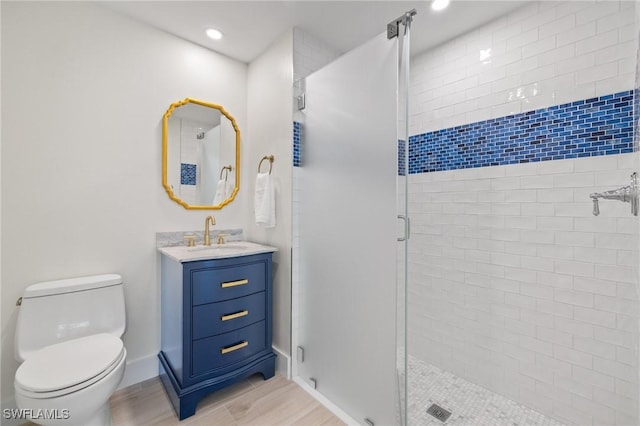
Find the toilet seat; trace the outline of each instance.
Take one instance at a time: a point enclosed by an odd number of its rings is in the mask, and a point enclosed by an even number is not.
[[[97,382],[106,376],[120,364],[127,353],[121,340],[115,336],[103,333],[71,340],[45,347],[28,358],[18,369],[15,376],[15,382],[16,390],[26,396],[33,398],[51,398],[61,396],[81,390]]]

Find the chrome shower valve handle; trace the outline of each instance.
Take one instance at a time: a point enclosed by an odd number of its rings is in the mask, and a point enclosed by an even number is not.
[[[629,202],[631,205],[631,212],[634,216],[638,216],[639,206],[639,198],[638,177],[635,171],[631,176],[629,185],[600,193],[593,193],[589,195],[593,200],[593,215],[596,216],[600,214],[598,200],[603,199],[616,200],[624,202]]]

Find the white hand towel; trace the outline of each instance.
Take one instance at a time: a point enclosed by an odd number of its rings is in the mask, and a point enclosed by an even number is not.
[[[273,182],[270,174],[266,173],[258,173],[256,178],[255,193],[255,219],[257,225],[269,228],[270,227],[275,227],[276,223],[275,208],[275,192]]]
[[[226,180],[220,180],[217,185],[216,191],[212,204],[213,206],[221,204],[224,200],[228,198],[228,194],[227,196],[228,190],[228,185]]]

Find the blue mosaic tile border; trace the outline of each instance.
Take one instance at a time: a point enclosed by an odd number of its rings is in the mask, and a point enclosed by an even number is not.
[[[196,170],[197,168],[195,164],[181,163],[181,185],[196,185]]]
[[[409,139],[409,174],[468,168],[493,166],[634,152],[633,136],[634,90],[617,93],[508,116],[412,136]]]
[[[300,149],[301,135],[301,123],[294,121],[293,124],[293,167],[300,167],[301,163]]]

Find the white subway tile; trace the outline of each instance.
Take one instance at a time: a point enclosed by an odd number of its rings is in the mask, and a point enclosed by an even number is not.
[[[535,217],[542,216],[554,216],[555,212],[555,205],[549,201],[545,203],[528,203],[523,206],[521,213],[524,216],[531,216]]]
[[[520,188],[525,189],[540,189],[553,188],[554,180],[553,175],[544,175],[542,176],[526,176],[520,177]],[[535,194],[535,190],[531,192]]]
[[[595,308],[604,311],[612,312],[637,317],[638,315],[638,301],[621,299],[615,297],[596,295],[595,298]]]
[[[555,325],[556,329],[570,333],[574,335],[589,338],[593,338],[595,334],[594,326],[590,324],[580,321],[576,321],[572,319],[566,318],[556,318]]]
[[[536,299],[534,298],[514,293],[508,293],[504,295],[504,303],[518,307],[530,309],[536,309]]]
[[[583,368],[574,364],[572,368],[572,378],[578,382],[590,386],[594,386],[600,389],[605,389],[613,392],[615,388],[615,382],[613,377],[609,375],[600,373],[591,369]]]
[[[596,278],[613,280],[625,283],[633,284],[638,282],[637,276],[632,267],[623,266],[617,265],[603,265],[595,264],[595,276]]]
[[[520,230],[520,240],[524,242],[538,243],[543,244],[554,244],[555,234],[553,231],[524,230]]]
[[[615,424],[616,418],[616,412],[614,409],[598,403],[590,398],[585,398],[574,395],[572,397],[572,406],[578,410],[592,416],[594,425]]]
[[[552,65],[544,65],[539,67],[534,70],[522,72],[522,84],[527,84],[534,83],[551,78],[555,77],[557,75],[556,72],[555,65],[551,64]]]
[[[520,364],[520,373],[524,375],[532,378],[539,382],[548,383],[552,384],[554,379],[553,372],[545,368],[540,366],[533,363],[529,364],[522,362]],[[551,348],[551,345],[544,342],[540,342],[546,344]],[[551,350],[549,347],[549,352]],[[532,350],[527,348],[525,349]]]
[[[505,228],[516,229],[524,229],[531,230],[536,229],[537,225],[536,217],[520,216],[510,216],[504,218],[504,224]],[[529,205],[524,205],[521,209],[527,209]]]
[[[557,46],[560,47],[571,43],[575,43],[589,38],[593,38],[596,34],[596,22],[588,22],[580,25],[569,28],[564,31],[560,32],[556,34],[556,38]]]
[[[554,187],[559,188],[568,187],[572,188],[581,187],[591,187],[595,185],[594,177],[594,173],[590,172],[583,172],[579,173],[558,174],[554,176]]]
[[[540,299],[553,299],[553,288],[551,287],[523,282],[520,285],[520,293],[524,295]]]
[[[609,343],[623,347],[627,348],[631,348],[633,345],[633,337],[632,333],[620,330],[617,330],[606,326],[602,326],[596,325],[594,328],[594,336],[595,340]]]
[[[555,35],[550,37],[542,38],[535,42],[527,44],[522,46],[522,57],[524,58],[533,57],[542,53],[554,50],[558,46]],[[555,75],[552,72],[551,75]]]
[[[506,253],[491,253],[491,260],[493,264],[498,265],[508,266],[519,267],[521,263],[519,255],[515,255]]]
[[[541,39],[552,36],[575,27],[575,15],[571,14],[563,16],[559,19],[554,20],[540,25],[539,31],[539,35]],[[553,14],[555,18],[555,9]]]
[[[571,334],[553,329],[541,327],[537,327],[537,332],[536,337],[540,340],[554,344],[561,345],[567,347],[571,347],[573,342],[573,337]]]
[[[637,383],[637,371],[635,371],[634,367],[618,362],[596,357],[593,357],[593,369],[598,372],[624,380],[630,380]]]
[[[599,341],[592,339],[575,336],[573,338],[573,348],[577,351],[588,353],[601,358],[615,360],[616,358],[616,346],[609,343]]]
[[[579,278],[568,274],[560,274],[548,272],[539,271],[537,274],[537,283],[539,284],[551,286],[558,288],[572,289],[574,279],[578,279]]]
[[[566,44],[568,45],[561,46],[549,51],[544,52],[538,55],[538,61],[540,65],[544,65],[555,64],[563,60],[567,60],[575,55],[575,48],[574,44]]]
[[[574,219],[574,230],[582,232],[607,233],[615,233],[617,228],[617,222],[615,218],[611,218],[600,216],[598,217],[578,217]],[[597,243],[599,240],[596,236],[596,246],[603,248],[618,248],[616,247],[603,247]],[[602,237],[606,239],[608,237]]]
[[[520,268],[508,266],[505,266],[504,271],[504,278],[520,281],[526,283],[536,283],[537,281],[536,271]]]
[[[587,22],[592,22],[607,16],[617,13],[619,10],[619,3],[616,1],[607,1],[603,2],[599,2],[595,4],[592,3],[589,7],[583,10],[576,12],[576,22],[579,24]]]
[[[555,301],[572,305],[593,308],[594,306],[594,294],[576,291],[564,289],[555,289],[554,296]]]
[[[585,277],[575,277],[573,284],[573,288],[578,291],[587,292],[607,296],[611,296],[613,297],[617,295],[617,289],[618,287],[616,282],[604,280]]]
[[[565,230],[572,230],[574,218],[572,217],[538,217],[537,224],[539,230],[554,230],[558,231]]]
[[[557,75],[576,72],[582,70],[586,68],[591,68],[595,66],[595,52],[575,57],[571,57],[555,63],[555,70]]]
[[[624,299],[636,300],[638,296],[637,295],[636,284],[616,283],[617,291],[617,297]]]
[[[543,313],[551,314],[555,315],[559,317],[572,318],[573,314],[573,310],[571,305],[569,305],[549,300],[538,299],[536,303],[536,310]]]
[[[509,203],[533,203],[537,201],[537,191],[533,189],[523,189],[505,189],[500,190],[504,198],[504,202]],[[504,186],[508,186],[510,185],[503,182],[499,185]],[[516,178],[514,177],[510,179],[525,179],[525,177]],[[531,206],[525,206],[525,208],[529,208]],[[513,185],[516,185],[514,182]],[[517,185],[520,185],[518,182]]]
[[[537,245],[530,243],[525,243],[518,241],[514,242],[505,242],[504,249],[505,252],[514,255],[531,256],[535,256],[537,251]]]
[[[615,349],[615,357],[616,361],[632,366],[636,366],[638,362],[636,355],[636,351],[628,348],[623,348],[618,345]],[[623,394],[617,391],[618,386],[616,386],[616,393]],[[601,358],[607,358],[606,356]],[[635,385],[636,387],[639,385]]]
[[[604,233],[595,234],[595,246],[598,248],[609,249],[630,250],[634,250],[637,246],[637,237],[632,235],[602,232]]]
[[[582,383],[576,381],[571,378],[571,367],[568,373],[560,372],[555,372],[554,378],[554,382],[555,386],[561,389],[571,392],[572,394],[581,396],[588,399],[592,399],[593,394],[591,386],[586,386]]]
[[[536,271],[543,271],[552,272],[554,269],[554,259],[545,258],[534,256],[521,256],[521,266],[524,268]],[[536,276],[536,283],[537,281],[537,274]]]
[[[568,405],[560,403],[555,401],[553,405],[552,412],[553,417],[561,420],[565,423],[569,425],[573,425],[588,426],[593,425],[593,418],[589,415]]]
[[[586,368],[592,368],[595,362],[594,358],[591,354],[578,351],[569,348],[565,346],[554,344],[553,347],[553,354],[554,358],[579,366]]]
[[[586,53],[593,52],[617,44],[619,40],[618,35],[618,30],[613,30],[607,32],[596,35],[592,37],[584,38],[576,42],[576,55],[580,55]]]
[[[568,232],[560,231],[555,233],[555,243],[557,244],[570,246],[577,247],[594,247],[595,237],[593,233],[586,232],[582,232],[570,231]]]
[[[595,309],[574,306],[574,320],[580,321],[591,324],[600,326],[604,326],[610,328],[616,328],[616,316],[614,313],[602,311]]]
[[[552,328],[554,323],[554,317],[553,315],[542,312],[524,309],[522,309],[520,313],[520,319],[524,322],[532,325],[536,325],[548,328]]]
[[[571,189],[562,188],[564,189],[552,188],[554,189],[543,189],[537,190],[537,201],[542,203],[547,202],[555,203],[556,202],[573,202],[574,198],[574,191]]]

